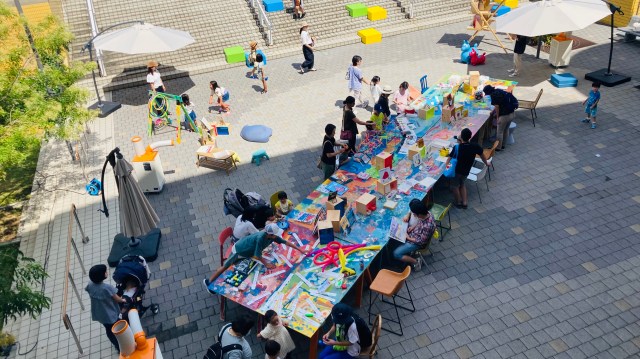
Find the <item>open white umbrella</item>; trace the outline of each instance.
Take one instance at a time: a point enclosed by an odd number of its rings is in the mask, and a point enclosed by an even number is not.
[[[497,18],[496,31],[501,32],[532,37],[563,32],[574,31],[582,29],[607,16],[611,15],[611,11],[606,3],[600,0],[543,0],[523,5]]]
[[[128,54],[147,54],[174,51],[196,42],[188,32],[156,26],[148,23],[139,23],[126,28],[117,30],[99,35],[93,41],[93,46],[99,50],[110,51]]]

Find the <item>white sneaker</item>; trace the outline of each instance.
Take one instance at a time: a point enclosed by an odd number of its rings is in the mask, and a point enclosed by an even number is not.
[[[300,74],[304,74],[305,73],[304,68],[301,68],[299,72]]]
[[[422,259],[423,258],[420,257],[416,258],[417,262],[412,267],[413,270],[417,272],[421,271],[422,267]]]
[[[515,72],[512,73],[507,76],[511,77],[515,77],[519,75],[519,73]]]
[[[509,68],[508,73],[512,73],[516,71],[515,69],[510,69]]]
[[[317,71],[317,69],[316,68],[313,68],[309,69],[309,71]]]

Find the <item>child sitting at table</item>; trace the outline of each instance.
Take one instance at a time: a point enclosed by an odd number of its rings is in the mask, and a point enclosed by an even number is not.
[[[294,208],[293,203],[292,201],[288,199],[286,192],[282,191],[281,190],[278,194],[278,201],[275,205],[276,213],[278,217],[284,217]]]
[[[382,114],[382,106],[379,104],[375,104],[373,110],[373,112],[370,118],[370,121],[374,123],[374,125],[367,125],[367,130],[383,131],[385,124],[386,126],[385,116],[383,112]]]
[[[275,356],[268,358],[274,358],[278,355],[282,358],[284,358],[295,349],[295,345],[289,333],[285,327],[283,322],[277,313],[272,310],[267,310],[264,316],[267,323],[266,327],[256,336],[260,339],[270,339],[267,342],[267,347],[270,341],[275,341],[279,350],[274,354]]]
[[[265,359],[283,359],[279,356],[280,350],[281,352],[281,347],[279,343],[273,340],[268,340],[265,344]]]
[[[268,269],[272,269],[276,266],[270,262],[266,260],[262,257],[262,252],[274,242],[288,246],[297,250],[306,255],[308,251],[303,249],[292,243],[282,239],[283,230],[274,223],[266,225],[265,230],[252,234],[241,239],[233,245],[230,257],[225,261],[224,265],[218,268],[208,279],[206,277],[203,281],[208,290],[212,292],[208,287],[214,281],[233,264],[237,261],[244,258],[253,258],[261,263]]]

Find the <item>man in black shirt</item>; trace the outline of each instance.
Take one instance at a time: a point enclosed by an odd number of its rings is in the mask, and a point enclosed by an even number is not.
[[[468,202],[467,201],[467,190],[465,185],[465,181],[475,161],[476,155],[479,155],[485,165],[488,166],[487,160],[484,155],[482,149],[477,143],[468,143],[472,136],[472,131],[465,127],[461,132],[458,145],[450,153],[446,164],[448,165],[452,157],[456,158],[457,162],[455,168],[455,176],[453,180],[454,187],[453,190],[455,201],[455,207],[460,208],[467,209]]]
[[[329,178],[335,171],[335,167],[336,161],[335,157],[345,152],[347,148],[346,146],[342,146],[339,150],[335,151],[335,138],[336,126],[332,124],[327,124],[325,127],[325,135],[323,141],[322,153],[321,158],[322,168],[324,175],[325,180]]]
[[[516,35],[514,49],[514,65],[513,69],[508,70],[509,74],[509,77],[514,77],[519,75],[521,71],[522,65],[522,55],[525,51],[529,38],[525,36],[520,35]]]
[[[489,85],[484,87],[483,92],[491,97],[491,104],[495,107],[492,114],[498,117],[497,125],[496,138],[499,142],[498,148],[495,151],[500,151],[505,149],[505,144],[508,137],[508,133],[511,123],[515,117],[515,104],[518,102],[512,94],[500,89],[496,89]]]

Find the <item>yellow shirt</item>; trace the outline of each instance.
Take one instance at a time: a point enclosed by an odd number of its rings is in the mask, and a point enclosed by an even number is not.
[[[287,199],[285,204],[283,205],[279,200],[275,205],[276,211],[279,211],[284,214],[288,214],[293,208],[293,204],[291,200]]]
[[[384,113],[379,113],[378,115],[372,114],[370,118],[370,121],[374,122],[375,126],[375,130],[380,131],[384,130],[383,129]]]

